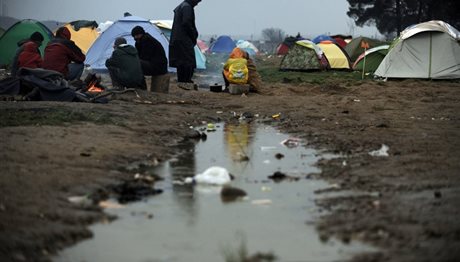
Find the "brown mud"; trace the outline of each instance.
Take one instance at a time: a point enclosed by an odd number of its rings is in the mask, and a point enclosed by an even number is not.
[[[357,255],[355,261],[458,261],[460,254],[460,82],[407,80],[403,81],[379,82],[365,81],[353,87],[340,82],[324,84],[264,84],[260,93],[244,96],[198,91],[184,91],[172,83],[170,94],[155,94],[139,91],[140,97],[129,93],[115,97],[107,104],[39,102],[0,102],[0,174],[0,255],[2,261],[47,261],[55,252],[80,240],[91,237],[88,227],[91,223],[111,220],[97,204],[80,206],[68,201],[68,197],[88,195],[91,203],[96,203],[123,181],[131,180],[134,173],[126,168],[136,161],[164,161],[177,152],[179,143],[191,136],[189,127],[233,118],[232,112],[258,114],[258,118],[276,125],[282,131],[307,140],[310,146],[340,154],[343,158],[321,161],[322,174],[315,175],[337,185],[329,190],[318,192],[318,204],[325,212],[316,225],[323,239],[335,237],[345,242],[364,241],[381,248],[378,253]],[[388,157],[370,156],[369,152],[381,148],[382,144],[389,146]],[[369,194],[326,196],[341,190],[354,190]],[[280,118],[271,117],[280,112]]]

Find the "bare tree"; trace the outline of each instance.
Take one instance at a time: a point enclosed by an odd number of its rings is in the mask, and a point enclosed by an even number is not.
[[[286,34],[282,29],[276,28],[267,28],[262,31],[262,35],[265,40],[269,42],[275,43],[279,43],[283,41],[286,36]]]
[[[349,19],[347,22],[348,30],[348,34],[352,36],[354,36],[356,29],[356,25],[354,20],[353,19]]]

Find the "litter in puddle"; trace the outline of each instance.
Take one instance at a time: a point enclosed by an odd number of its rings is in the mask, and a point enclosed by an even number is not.
[[[377,157],[387,157],[389,156],[388,152],[389,148],[387,145],[383,144],[382,145],[380,149],[369,152],[369,155]]]

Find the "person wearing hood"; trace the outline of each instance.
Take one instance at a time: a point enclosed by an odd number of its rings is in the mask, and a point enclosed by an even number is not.
[[[128,45],[126,39],[122,37],[120,37],[115,40],[114,45],[114,50],[111,57],[106,60],[105,64],[109,71],[112,82],[114,88],[121,87],[146,89],[145,81],[140,62],[138,55],[137,49],[132,45]]]
[[[198,34],[199,36],[195,23],[195,18],[194,7],[202,0],[185,0],[174,9],[174,18],[170,40],[169,53],[169,62],[171,67],[177,68],[178,87],[189,90],[194,87],[192,79],[196,66],[196,62],[194,48],[197,42]]]
[[[135,46],[138,52],[139,57],[142,69],[144,75],[152,76],[156,76],[163,75],[168,73],[167,64],[168,64],[166,55],[163,47],[160,42],[153,37],[148,33],[140,26],[135,26],[130,33],[135,40]]]
[[[64,77],[68,80],[73,80],[80,79],[83,72],[84,66],[85,56],[81,50],[71,39],[71,34],[69,30],[65,27],[60,27],[56,32],[55,38],[49,42],[45,49],[44,59],[43,64],[43,68],[49,70],[53,70],[62,73]]]
[[[42,62],[43,62],[39,48],[44,40],[43,35],[39,32],[33,32],[29,39],[23,40],[18,43],[18,48],[15,55],[13,59],[11,73],[14,76],[16,76],[18,69],[22,67],[31,68],[38,68],[42,67]]]

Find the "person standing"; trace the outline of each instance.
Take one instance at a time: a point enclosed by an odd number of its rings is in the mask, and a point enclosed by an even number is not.
[[[194,48],[197,42],[198,32],[195,23],[195,18],[194,7],[202,0],[185,0],[174,9],[174,18],[170,40],[169,53],[169,62],[171,67],[177,68],[177,73],[178,87],[189,90],[193,88],[194,86],[192,79],[196,63]]]
[[[43,64],[43,68],[49,70],[53,70],[62,73],[67,80],[79,80],[83,72],[84,68],[85,55],[83,54],[81,50],[71,39],[71,34],[69,30],[65,27],[60,27],[56,32],[55,38],[49,42],[45,49],[45,52]]]
[[[137,26],[132,29],[131,34],[135,41],[135,46],[138,52],[142,70],[144,75],[155,76],[167,74],[167,58],[163,47],[160,42],[148,33],[147,34],[141,26]]]
[[[121,37],[117,37],[114,43],[114,50],[111,57],[107,59],[105,64],[109,71],[112,82],[114,88],[121,87],[133,88],[137,88],[146,89],[145,81],[137,51],[135,47],[131,45],[127,44],[126,38]]]

